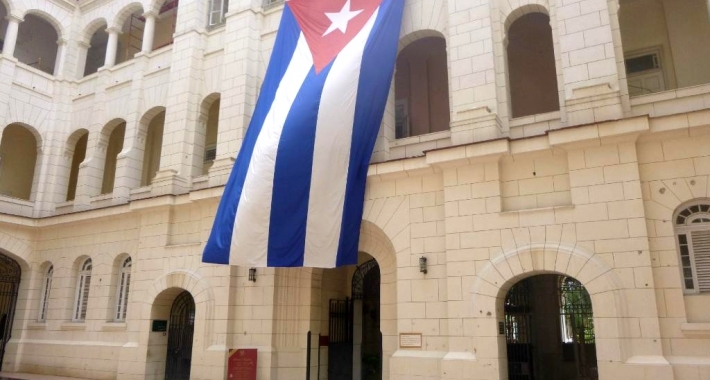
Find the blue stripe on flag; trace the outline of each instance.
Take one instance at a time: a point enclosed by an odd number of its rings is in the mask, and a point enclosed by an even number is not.
[[[232,237],[236,213],[242,190],[254,147],[262,126],[274,100],[276,92],[295,52],[301,31],[289,7],[284,7],[279,31],[272,51],[279,53],[272,55],[257,104],[237,158],[236,163],[232,170],[216,214],[212,230],[203,253],[203,262],[219,264],[228,264]]]
[[[381,5],[376,23],[366,45],[363,57],[352,139],[352,145],[345,198],[345,202],[338,253],[336,262],[337,266],[357,264],[359,238],[368,168],[381,123],[389,92],[396,58],[404,0],[384,0]]]
[[[268,246],[267,265],[271,267],[286,267],[303,266],[310,190],[316,130],[321,96],[332,63],[318,74],[312,69],[295,99],[283,129],[277,153],[271,211]]]

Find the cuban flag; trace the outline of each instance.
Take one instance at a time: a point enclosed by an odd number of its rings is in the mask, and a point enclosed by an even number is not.
[[[218,208],[212,230],[203,254],[203,262],[256,267],[315,267],[328,268],[356,263],[367,171],[387,100],[395,64],[404,0],[287,0],[268,69],[253,116]]]

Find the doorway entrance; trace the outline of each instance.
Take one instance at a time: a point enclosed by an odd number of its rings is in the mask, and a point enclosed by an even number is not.
[[[2,361],[3,361],[7,343],[11,339],[12,326],[14,318],[19,286],[21,277],[21,269],[18,263],[12,259],[0,253],[0,339],[0,370],[2,370]]]
[[[522,280],[511,287],[504,300],[505,322],[509,380],[598,380],[594,327],[591,298],[582,284],[572,277],[557,275],[539,275]]]
[[[352,276],[350,297],[344,299],[329,299],[329,319],[328,380],[382,380],[382,336],[380,330],[380,269],[375,259],[371,259],[358,266]]]
[[[188,291],[183,291],[175,299],[171,308],[169,324],[165,376],[165,380],[189,380],[190,376],[195,315],[195,306],[194,299]]]

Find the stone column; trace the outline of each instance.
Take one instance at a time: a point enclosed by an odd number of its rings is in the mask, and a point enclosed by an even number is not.
[[[64,67],[68,48],[66,39],[60,38],[57,42],[58,47],[56,59],[55,58],[54,76],[63,76]]]
[[[19,23],[24,20],[14,15],[9,15],[7,18],[9,22],[7,28],[4,43],[2,54],[8,56],[13,56],[16,44],[18,33]]]
[[[153,47],[155,31],[156,13],[152,11],[148,12],[144,13],[145,23],[143,35],[142,48],[141,52],[145,54],[152,52]]]
[[[75,78],[83,78],[86,67],[86,63],[88,51],[91,47],[91,46],[88,42],[81,41],[77,42],[78,49],[77,66],[77,70],[75,74]]]
[[[111,27],[107,29],[107,33],[109,34],[108,38],[106,54],[105,62],[104,67],[111,67],[115,65],[118,45],[118,37],[120,32],[116,27]]]

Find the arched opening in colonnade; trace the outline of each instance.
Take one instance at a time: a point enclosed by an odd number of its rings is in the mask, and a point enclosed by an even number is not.
[[[156,20],[154,40],[152,50],[160,49],[161,48],[173,44],[173,38],[176,28],[178,12],[179,0],[165,0],[158,11],[158,16]]]
[[[710,84],[710,66],[706,65],[710,57],[710,46],[706,42],[710,34],[710,4],[704,0],[686,0],[682,1],[662,0],[640,0],[636,1],[619,1],[618,23],[625,65],[629,96],[634,97],[688,87]]]
[[[193,176],[207,175],[213,164],[217,154],[217,139],[219,128],[219,113],[221,97],[219,93],[213,93],[206,97],[202,103],[198,120],[198,128],[193,146],[194,150],[193,157]]]
[[[165,110],[162,106],[146,112],[142,124],[141,129],[145,131],[145,143],[143,157],[141,177],[141,186],[147,186],[151,185],[152,181],[159,169],[162,151],[162,147],[165,119]]]
[[[19,61],[29,66],[42,71],[51,75],[55,75],[55,67],[58,61],[59,39],[59,32],[52,24],[43,17],[39,15],[27,14],[19,25],[14,55]]]
[[[100,67],[104,66],[107,51],[107,47],[109,35],[106,30],[108,25],[103,20],[97,27],[89,39],[88,43],[89,45],[86,52],[86,57],[84,66],[83,77],[97,72]]]
[[[507,61],[509,92],[512,117],[515,118],[556,111],[560,110],[559,96],[552,29],[550,25],[550,18],[547,14],[537,11],[522,15],[510,23],[507,32]]]
[[[136,54],[142,51],[143,38],[144,40],[145,19],[143,15],[144,12],[142,8],[136,8],[126,16],[121,24],[120,33],[118,37],[115,64],[119,64],[133,59]]]
[[[3,131],[0,146],[0,194],[15,198],[26,200],[32,200],[35,186],[33,185],[37,182],[36,175],[36,166],[38,162],[38,140],[34,130],[30,130],[27,126],[15,123],[7,126]]]
[[[0,41],[0,52],[4,45],[4,38],[5,40],[8,24],[8,19],[7,21],[8,13],[8,9],[4,2],[5,1],[0,1],[0,38],[2,38],[2,41]]]
[[[503,307],[505,313],[504,324],[509,380],[597,380],[598,376],[594,324],[591,297],[583,285],[572,277],[554,274],[543,274],[526,278],[514,284],[506,294]]]
[[[71,157],[71,161],[69,169],[69,175],[67,187],[66,201],[70,201],[75,199],[78,181],[78,177],[80,164],[84,161],[86,154],[89,133],[86,129],[81,129],[72,134],[68,140],[66,150],[66,156]]]
[[[404,138],[441,131],[449,130],[450,115],[447,54],[445,38],[440,35],[421,37],[403,48],[397,57],[395,77],[395,138]]]
[[[102,132],[100,146],[104,148],[103,151],[105,152],[103,174],[101,186],[101,194],[108,194],[113,192],[119,153],[122,151],[123,147],[126,130],[126,122],[122,119],[117,119],[107,124]]]

